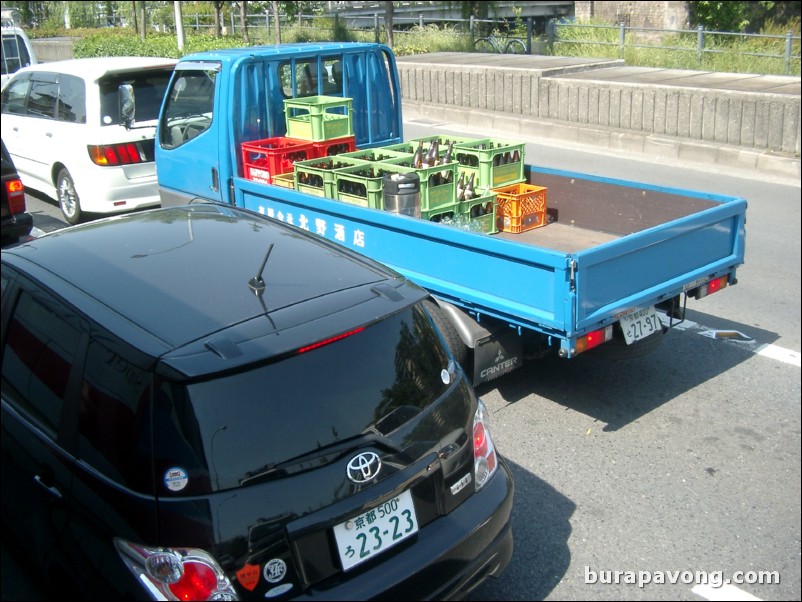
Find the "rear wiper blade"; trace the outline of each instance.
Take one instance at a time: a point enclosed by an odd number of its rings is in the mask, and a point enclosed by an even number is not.
[[[240,486],[243,486],[280,477],[299,473],[324,466],[357,449],[368,446],[378,447],[393,453],[399,453],[403,450],[389,439],[373,433],[363,433],[319,448],[311,452],[274,464],[268,464],[252,471],[248,471],[240,481]]]

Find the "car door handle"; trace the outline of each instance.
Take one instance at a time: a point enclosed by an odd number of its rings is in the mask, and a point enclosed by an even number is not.
[[[37,484],[44,488],[46,490],[54,497],[62,500],[63,496],[59,490],[55,487],[47,484],[42,476],[36,475],[33,477]]]

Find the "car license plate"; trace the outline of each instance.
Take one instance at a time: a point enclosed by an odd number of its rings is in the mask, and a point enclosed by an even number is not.
[[[348,570],[374,556],[381,553],[412,535],[418,531],[418,525],[411,494],[407,491],[364,513],[335,526],[334,533],[343,569]]]
[[[639,310],[633,313],[621,318],[620,323],[625,339],[627,346],[654,333],[662,330],[662,323],[654,307],[647,307]]]

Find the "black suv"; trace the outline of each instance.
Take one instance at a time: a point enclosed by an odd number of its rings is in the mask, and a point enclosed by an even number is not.
[[[24,187],[14,165],[13,161],[7,150],[4,142],[0,138],[0,146],[2,150],[2,220],[0,225],[2,233],[0,243],[4,246],[18,242],[21,238],[26,237],[31,233],[33,225],[33,218],[26,210]]]
[[[16,542],[40,562],[42,579],[62,598],[209,600],[309,598],[328,599],[414,599],[462,597],[487,577],[498,576],[511,559],[513,481],[490,436],[487,412],[448,351],[426,308],[432,301],[422,289],[376,263],[294,227],[248,212],[209,203],[129,214],[54,232],[2,252],[2,515]]]

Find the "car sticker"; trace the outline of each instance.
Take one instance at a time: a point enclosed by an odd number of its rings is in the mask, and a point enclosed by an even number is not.
[[[259,582],[260,574],[260,569],[258,565],[245,564],[241,569],[236,572],[236,576],[240,584],[249,591],[253,591]]]
[[[264,568],[264,576],[267,581],[271,583],[278,583],[285,577],[287,570],[286,563],[281,559],[276,558],[267,562]]]
[[[165,473],[163,479],[165,487],[172,491],[180,491],[186,487],[188,483],[188,475],[186,471],[179,467],[170,467]]]
[[[271,598],[279,596],[293,588],[293,584],[287,583],[275,587],[267,591],[264,595],[265,598]]]

